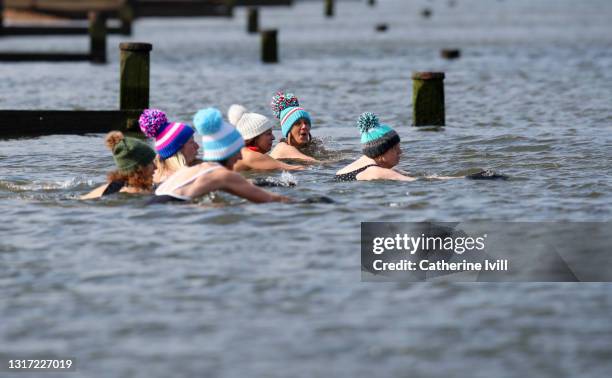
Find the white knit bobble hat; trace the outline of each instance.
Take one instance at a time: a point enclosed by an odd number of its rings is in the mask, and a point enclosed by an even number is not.
[[[229,123],[233,125],[233,126],[237,126],[237,124],[240,119],[243,115],[243,114],[247,113],[247,109],[243,106],[238,104],[234,104],[229,107],[228,112],[227,114]]]
[[[268,118],[262,115],[255,113],[244,113],[235,126],[245,140],[248,140],[256,137],[262,134],[273,127],[273,125]]]

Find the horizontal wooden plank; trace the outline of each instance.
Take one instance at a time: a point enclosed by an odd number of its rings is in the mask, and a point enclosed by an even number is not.
[[[85,12],[93,10],[102,11],[109,11],[118,9],[119,7],[123,5],[125,0],[4,0],[5,8],[19,9],[24,10],[35,10],[39,9],[44,10],[66,11],[79,12]]]
[[[124,0],[107,2],[103,0],[61,0],[57,3],[51,0],[5,0],[5,7],[10,8],[37,12],[44,14],[74,19],[85,19],[89,10],[103,11],[110,17],[117,17],[123,1],[129,1],[134,5],[135,17],[231,17],[233,8],[230,0]]]
[[[83,27],[75,26],[11,26],[2,28],[2,36],[46,36],[69,35],[89,35],[89,28],[84,26]],[[112,34],[121,34],[121,29],[117,27],[107,27],[107,33]]]
[[[16,137],[58,134],[70,134],[103,133],[114,130],[129,131],[138,131],[134,128],[133,130],[127,128],[128,120],[137,120],[142,110],[127,110],[123,111],[115,110],[90,111],[54,110],[0,110],[0,138],[12,138]],[[136,126],[133,121],[132,127]]]
[[[235,0],[235,5],[238,6],[291,6],[294,0]]]
[[[135,14],[137,18],[142,17],[194,17],[211,16],[228,17],[232,16],[232,6],[223,0],[219,1],[185,0],[157,0],[153,1],[149,0],[140,0],[135,2]]]
[[[90,61],[91,57],[89,53],[73,53],[51,52],[0,52],[0,62],[38,62],[42,61],[49,62],[67,62]]]

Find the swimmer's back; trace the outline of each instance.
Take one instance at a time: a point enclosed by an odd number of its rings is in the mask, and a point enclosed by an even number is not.
[[[185,167],[176,172],[157,188],[155,195],[172,195],[181,198],[193,198],[219,189],[219,181],[223,179],[230,172],[218,163],[210,163],[206,162],[190,167]],[[197,187],[197,191],[193,189]]]

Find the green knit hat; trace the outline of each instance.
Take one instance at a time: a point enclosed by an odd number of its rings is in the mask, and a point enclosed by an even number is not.
[[[361,132],[362,153],[370,158],[374,158],[383,154],[400,142],[400,138],[396,131],[389,126],[384,124],[380,124],[378,118],[374,113],[366,112],[361,115],[358,121],[357,125]]]
[[[155,159],[155,151],[147,144],[135,138],[125,137],[120,131],[114,131],[107,134],[105,141],[107,146],[112,152],[115,163],[118,169],[121,173],[128,174],[141,167],[147,166],[149,164]]]

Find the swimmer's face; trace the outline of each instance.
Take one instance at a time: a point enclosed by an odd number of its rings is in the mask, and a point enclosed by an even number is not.
[[[270,129],[256,137],[255,144],[255,146],[261,151],[259,152],[265,153],[269,152],[272,148],[273,142],[275,138],[273,134],[272,129]]]
[[[199,146],[192,136],[183,146],[180,151],[183,155],[185,158],[187,165],[191,165],[196,158],[199,150]]]
[[[301,118],[294,123],[289,133],[291,138],[292,145],[297,146],[302,146],[306,144],[310,141],[310,132],[311,126],[309,121],[305,118]]]
[[[399,142],[396,145],[384,153],[380,158],[379,165],[385,168],[391,168],[399,164],[401,155],[402,155],[402,151]]]
[[[228,159],[226,164],[226,168],[230,170],[233,170],[234,165],[240,160],[242,159],[242,155],[240,151],[238,151],[238,152]]]

